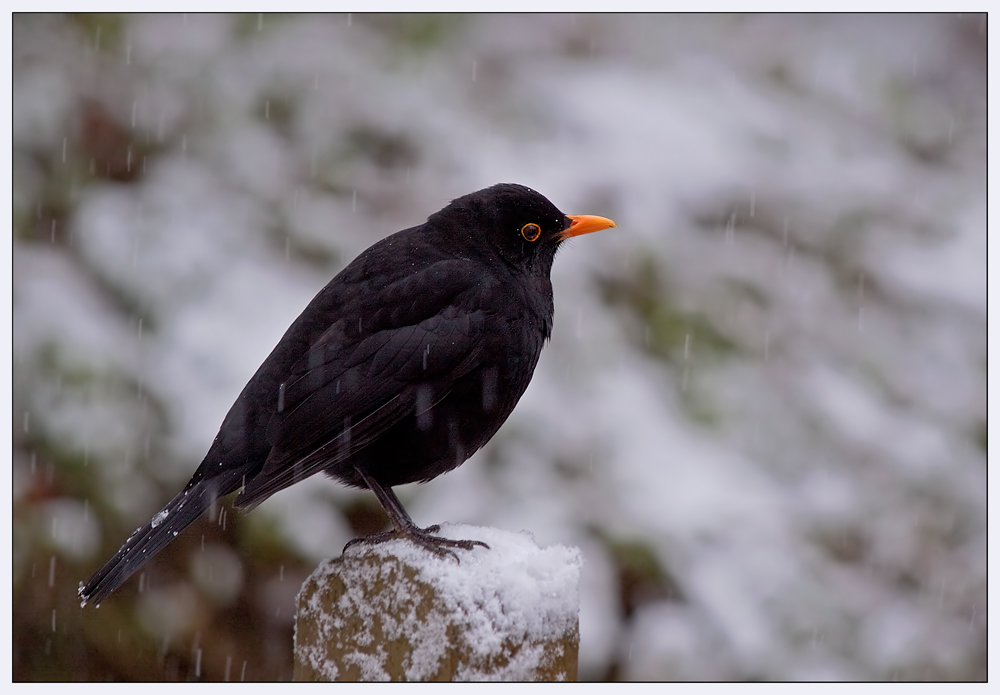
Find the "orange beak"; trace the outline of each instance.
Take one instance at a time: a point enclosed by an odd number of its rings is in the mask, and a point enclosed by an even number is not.
[[[565,240],[570,237],[578,236],[610,228],[618,227],[615,222],[607,218],[591,215],[566,215],[572,222],[570,226],[561,233],[561,239]]]

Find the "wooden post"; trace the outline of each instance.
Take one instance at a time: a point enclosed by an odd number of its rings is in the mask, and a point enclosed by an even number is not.
[[[457,550],[460,562],[434,555],[404,540],[372,546],[354,546],[339,558],[325,561],[305,582],[298,598],[294,654],[294,681],[575,681],[577,673],[578,647],[578,579],[582,562],[579,549],[557,546],[541,549],[528,534],[449,524],[440,531],[445,537],[483,540],[491,549]]]

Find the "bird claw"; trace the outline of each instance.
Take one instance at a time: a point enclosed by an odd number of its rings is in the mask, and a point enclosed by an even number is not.
[[[432,535],[440,530],[440,525],[433,525],[424,529],[414,527],[402,531],[394,529],[351,540],[344,546],[344,552],[355,545],[373,545],[392,540],[406,539],[432,553],[442,557],[450,556],[460,563],[459,556],[449,548],[457,548],[470,551],[477,546],[490,549],[486,543],[475,540],[459,540],[444,538]]]

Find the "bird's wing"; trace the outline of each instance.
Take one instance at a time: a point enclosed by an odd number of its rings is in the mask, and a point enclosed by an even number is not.
[[[252,506],[281,489],[342,460],[371,443],[405,417],[434,404],[446,396],[453,382],[476,367],[484,332],[486,309],[474,308],[483,283],[463,261],[443,261],[387,285],[359,302],[370,309],[367,315],[353,311],[329,327],[294,365],[276,395],[276,408],[267,425],[266,438],[272,449],[261,471],[247,482],[236,502],[241,506]]]

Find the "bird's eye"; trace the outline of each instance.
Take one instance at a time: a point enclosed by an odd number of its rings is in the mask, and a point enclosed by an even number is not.
[[[530,242],[536,241],[539,237],[541,233],[541,229],[539,225],[534,223],[528,223],[521,228],[521,234],[524,239]]]

